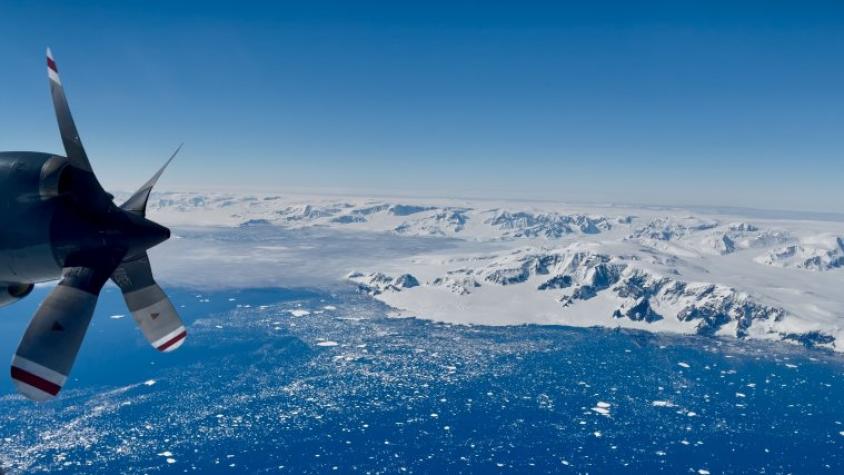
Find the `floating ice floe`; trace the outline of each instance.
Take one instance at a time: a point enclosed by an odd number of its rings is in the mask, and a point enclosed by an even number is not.
[[[289,310],[289,312],[292,316],[297,317],[302,317],[310,315],[310,311],[299,309],[295,309],[293,310]]]
[[[591,410],[599,414],[604,416],[608,416],[610,415],[610,411],[609,409],[611,405],[608,403],[601,401],[599,401],[596,405],[595,407],[591,408]]]
[[[112,315],[108,318],[116,320],[124,318],[127,315],[121,314],[114,314],[116,315]]]
[[[321,341],[315,344],[318,346],[323,347],[331,347],[338,346],[338,343],[335,341]]]
[[[152,386],[156,384],[156,380],[152,379],[150,379],[142,383],[146,386]]]
[[[678,362],[677,365],[684,368],[690,368],[690,365],[688,363],[682,362]]]
[[[652,406],[657,407],[672,407],[676,406],[670,401],[664,400],[656,400],[652,401]]]
[[[327,305],[322,308],[325,310],[327,310],[332,311],[337,309],[337,307],[333,305]]]

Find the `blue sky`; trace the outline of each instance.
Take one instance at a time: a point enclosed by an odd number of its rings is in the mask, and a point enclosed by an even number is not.
[[[837,2],[417,2],[309,2],[266,5],[250,2],[64,2],[4,2],[0,8],[0,56],[4,65],[0,88],[0,150],[62,151],[50,104],[43,56],[45,46],[52,46],[80,132],[95,168],[108,189],[130,189],[142,183],[182,140],[186,148],[162,180],[162,188],[305,189],[395,194],[717,205],[843,211],[844,97],[844,4]]]

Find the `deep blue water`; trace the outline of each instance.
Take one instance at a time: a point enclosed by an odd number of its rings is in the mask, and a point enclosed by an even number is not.
[[[160,354],[146,345],[129,316],[113,320],[110,315],[127,314],[116,288],[106,290],[66,391],[54,402],[38,405],[14,396],[8,378],[0,378],[0,459],[8,472],[135,473],[248,473],[283,472],[440,473],[445,472],[688,473],[843,473],[844,465],[844,359],[839,355],[780,344],[728,341],[695,337],[669,337],[622,331],[541,326],[463,327],[409,319],[386,319],[383,306],[355,293],[328,294],[310,290],[260,289],[206,293],[182,289],[167,290],[189,326],[189,341],[174,354]],[[21,303],[0,310],[0,346],[10,359],[21,333],[46,289],[41,289]],[[308,316],[292,316],[291,310],[309,310]]]

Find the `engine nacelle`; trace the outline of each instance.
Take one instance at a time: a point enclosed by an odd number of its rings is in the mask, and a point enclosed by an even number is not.
[[[73,184],[73,169],[66,158],[50,154],[31,152],[2,152],[0,156],[0,219],[4,226],[0,227],[0,282],[39,282],[60,277],[61,268],[54,251],[53,244],[55,215],[65,200],[61,197]]]
[[[2,307],[17,302],[30,294],[35,286],[31,283],[13,283],[9,284],[0,284],[0,307]]]
[[[7,205],[38,200],[46,200],[58,196],[70,188],[72,171],[67,158],[55,155],[33,152],[5,152],[0,154],[0,183],[3,187],[3,198],[8,200]]]
[[[71,186],[72,177],[72,171],[69,167],[69,161],[64,157],[52,156],[43,164],[40,170],[39,183],[39,194],[43,200],[59,196],[63,193],[68,192]]]

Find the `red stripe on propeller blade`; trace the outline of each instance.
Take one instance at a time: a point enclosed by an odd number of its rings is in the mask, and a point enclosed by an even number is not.
[[[158,347],[159,352],[160,351],[164,351],[182,339],[186,337],[186,331],[184,331],[174,337]]]
[[[11,376],[12,378],[27,384],[54,396],[60,391],[61,387],[58,385],[29,372],[14,366],[11,366]]]

